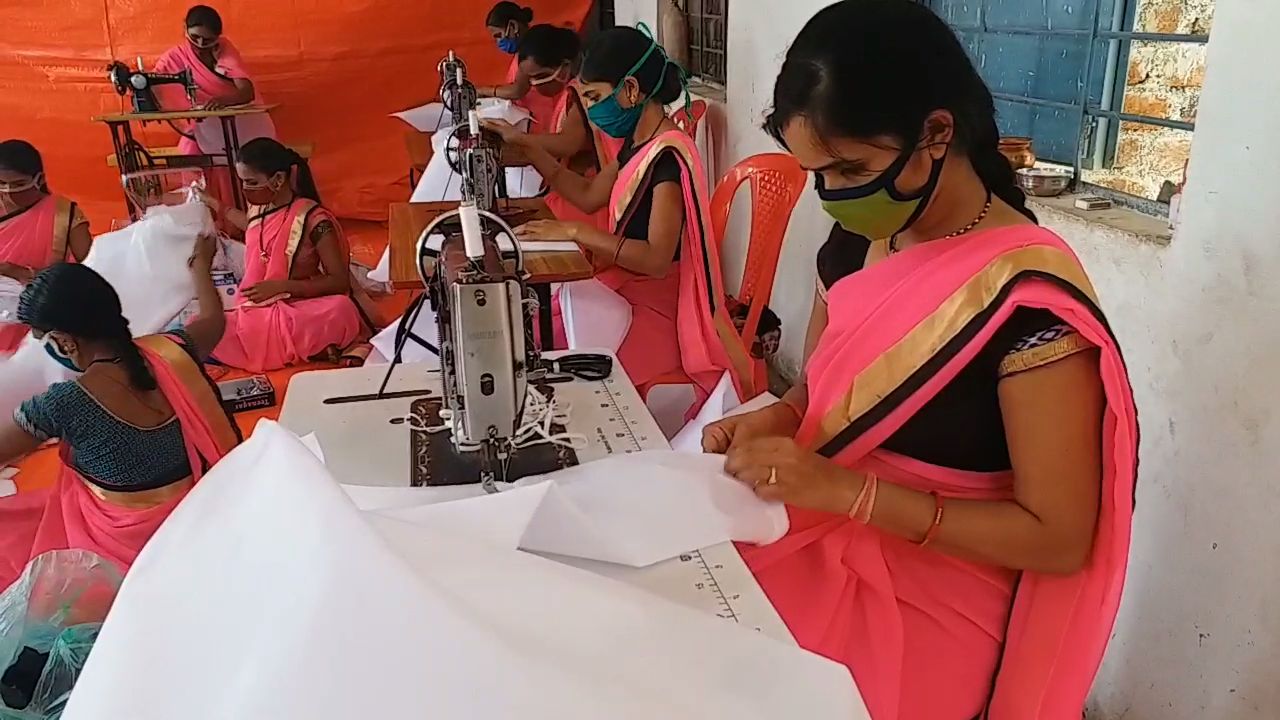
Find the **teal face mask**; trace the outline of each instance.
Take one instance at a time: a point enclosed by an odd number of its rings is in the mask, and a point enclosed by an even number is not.
[[[643,113],[644,104],[643,100],[628,108],[622,108],[618,98],[627,78],[632,78],[655,51],[662,52],[664,62],[659,74],[659,84],[665,76],[666,69],[671,63],[656,41],[646,24],[641,23],[636,27],[650,38],[651,44],[649,48],[624,76],[620,79],[611,95],[587,109],[588,120],[608,136],[617,139],[625,138],[634,132]],[[688,98],[686,93],[686,105],[688,105]]]
[[[74,373],[83,373],[83,370],[74,363],[56,344],[51,337],[46,335],[43,341],[45,351],[55,362]]]

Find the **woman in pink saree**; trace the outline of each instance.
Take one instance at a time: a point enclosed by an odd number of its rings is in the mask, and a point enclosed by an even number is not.
[[[516,230],[524,240],[574,240],[590,254],[597,268],[596,279],[628,301],[632,311],[632,323],[617,353],[621,363],[643,395],[656,381],[679,377],[695,387],[695,411],[727,370],[747,397],[754,394],[748,357],[727,313],[717,246],[707,235],[710,229],[706,204],[710,195],[701,161],[690,139],[667,116],[664,107],[683,93],[682,75],[650,36],[633,28],[612,28],[595,37],[586,54],[578,82],[590,122],[623,144],[616,160],[590,179],[570,171],[537,146],[528,146],[531,160],[554,190],[587,214],[608,208],[610,231],[582,222],[534,221]]]
[[[703,448],[726,453],[726,469],[765,498],[788,503],[792,524],[790,534],[771,546],[743,549],[748,564],[802,646],[848,665],[874,720],[1078,720],[1115,622],[1127,560],[1137,464],[1138,430],[1134,402],[1121,353],[1081,264],[1061,239],[1036,224],[998,147],[993,98],[950,29],[927,8],[905,0],[844,0],[815,15],[793,44],[778,79],[767,128],[817,179],[819,198],[839,224],[819,256],[819,281],[805,377],[779,404],[708,427]]]
[[[260,373],[316,358],[336,359],[340,351],[365,337],[367,326],[353,294],[357,290],[350,276],[350,251],[336,218],[322,207],[306,160],[273,139],[260,138],[242,146],[237,168],[250,209],[247,214],[234,209],[227,210],[227,219],[245,232],[245,275],[242,279],[235,308],[227,312],[227,331],[212,355],[216,361],[232,367]]]
[[[173,73],[188,70],[193,74],[197,86],[196,101],[204,109],[217,109],[252,103],[265,104],[265,100],[257,90],[237,49],[224,37],[222,19],[214,9],[203,5],[196,5],[189,10],[185,18],[186,41],[164,53],[157,62],[155,71]],[[183,155],[222,155],[225,151],[223,136],[217,119],[190,123],[178,145]],[[270,116],[265,113],[241,116],[236,119],[236,132],[241,143],[260,137],[275,138],[276,132]],[[178,109],[186,108],[188,101],[183,89],[173,84],[157,87],[157,96],[166,108]]]
[[[83,265],[59,263],[39,273],[23,294],[19,312],[55,360],[80,374],[76,380],[59,383],[19,406],[11,420],[0,424],[0,463],[8,462],[55,438],[60,443],[61,471],[52,490],[23,493],[0,500],[0,589],[14,582],[29,561],[47,550],[88,549],[126,570],[149,539],[200,477],[239,442],[238,432],[202,368],[201,359],[218,341],[223,325],[220,299],[209,275],[216,242],[202,238],[191,264],[200,306],[199,316],[177,332],[133,340],[115,291],[100,275]]]
[[[8,140],[0,143],[0,276],[23,285],[30,282],[38,271],[57,261],[81,261],[87,256],[91,242],[88,220],[74,202],[50,193],[46,183],[42,159],[35,147],[22,140]],[[0,355],[15,351],[29,329],[14,318],[0,317]]]
[[[554,104],[549,127],[540,129],[533,127],[526,134],[502,120],[484,120],[486,127],[499,133],[513,147],[536,146],[558,160],[561,166],[585,177],[591,177],[615,161],[624,141],[610,137],[591,125],[574,81],[581,50],[579,35],[570,29],[546,25],[534,25],[524,34],[519,51],[519,67],[528,77],[533,92],[554,99]],[[559,220],[587,223],[606,231],[611,229],[608,208],[602,207],[594,213],[586,213],[553,189],[545,197],[546,205]]]
[[[552,132],[557,98],[553,95],[535,92],[533,78],[519,53],[530,30],[534,15],[533,9],[506,0],[494,4],[486,18],[486,26],[501,52],[513,56],[504,85],[477,88],[478,96],[505,99],[529,111],[533,119],[530,131],[535,134]]]

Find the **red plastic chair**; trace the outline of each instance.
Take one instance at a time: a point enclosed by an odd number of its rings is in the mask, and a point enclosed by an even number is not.
[[[751,223],[747,258],[737,300],[749,307],[747,319],[740,336],[745,348],[751,349],[764,310],[770,300],[785,234],[794,208],[807,183],[808,175],[792,156],[782,153],[770,153],[750,157],[735,165],[718,184],[711,200],[712,238],[723,255],[724,241],[734,199],[742,184],[749,181],[751,185]],[[744,395],[744,401],[768,388],[767,370],[763,360],[753,361],[753,378],[735,378],[735,384]],[[682,374],[673,374],[655,380],[642,389],[642,396],[647,398],[649,390],[658,385],[689,384],[689,379]]]
[[[682,107],[676,110],[672,115],[672,120],[694,140],[697,141],[697,129],[700,122],[707,112],[708,106],[704,100],[694,100],[688,108]]]

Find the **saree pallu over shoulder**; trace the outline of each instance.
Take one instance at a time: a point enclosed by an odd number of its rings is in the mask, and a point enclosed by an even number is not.
[[[646,187],[656,160],[665,152],[673,152],[681,168],[681,185],[686,213],[681,243],[679,270],[679,298],[677,326],[683,370],[694,383],[697,398],[694,410],[701,405],[726,370],[730,373],[740,398],[752,398],[762,390],[754,387],[754,372],[745,346],[736,332],[726,307],[718,240],[712,236],[708,209],[709,187],[701,159],[691,139],[681,131],[672,129],[653,139],[621,169],[610,200],[611,221],[614,233],[620,235]],[[635,274],[613,266],[599,278],[612,287]]]
[[[962,472],[931,466],[878,448],[959,373],[1019,306],[1049,310],[1100,350],[1099,369],[1105,397],[1102,489],[1093,550],[1084,570],[1069,576],[1020,573],[963,562],[843,519],[792,510],[793,532],[775,545],[748,553],[749,563],[779,608],[797,608],[796,594],[805,593],[810,607],[831,607],[830,613],[784,616],[802,644],[850,665],[876,720],[936,717],[963,711],[994,720],[1077,720],[1102,658],[1118,610],[1127,562],[1137,467],[1138,427],[1132,392],[1120,349],[1097,303],[1097,296],[1077,258],[1053,232],[1017,225],[915,246],[840,280],[829,292],[830,322],[807,367],[810,403],[797,440],[844,466],[870,470],[886,480],[949,497],[996,499],[1011,498],[1013,477]],[[990,660],[994,681],[977,697],[973,686],[948,685],[925,701],[913,695],[929,662],[964,667],[965,643],[952,642],[925,661],[920,651],[921,638],[979,638],[971,657]],[[927,634],[919,629],[922,615],[942,625]]]
[[[92,485],[66,462],[66,449],[56,485],[46,493],[23,494],[0,500],[0,518],[6,530],[0,538],[0,587],[13,580],[29,560],[45,552],[60,549],[86,549],[108,559],[126,571],[149,539],[205,472],[240,443],[240,433],[222,407],[213,386],[190,355],[174,341],[164,336],[147,336],[136,341],[163,394],[172,407],[181,428],[193,476],[170,487],[139,493],[109,493]]]

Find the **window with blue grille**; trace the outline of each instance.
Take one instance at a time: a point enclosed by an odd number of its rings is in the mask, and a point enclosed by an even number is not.
[[[995,96],[1001,135],[1032,137],[1038,158],[1072,166],[1079,172],[1112,169],[1127,148],[1150,146],[1150,136],[1139,137],[1145,144],[1121,141],[1122,128],[1187,135],[1194,129],[1194,109],[1176,108],[1165,102],[1126,103],[1125,93],[1134,89],[1130,58],[1134,50],[1186,48],[1200,53],[1200,79],[1203,75],[1203,46],[1207,41],[1214,0],[922,0],[954,29]],[[1144,187],[1139,183],[1130,183],[1124,190]],[[1192,102],[1198,105],[1198,86]]]

